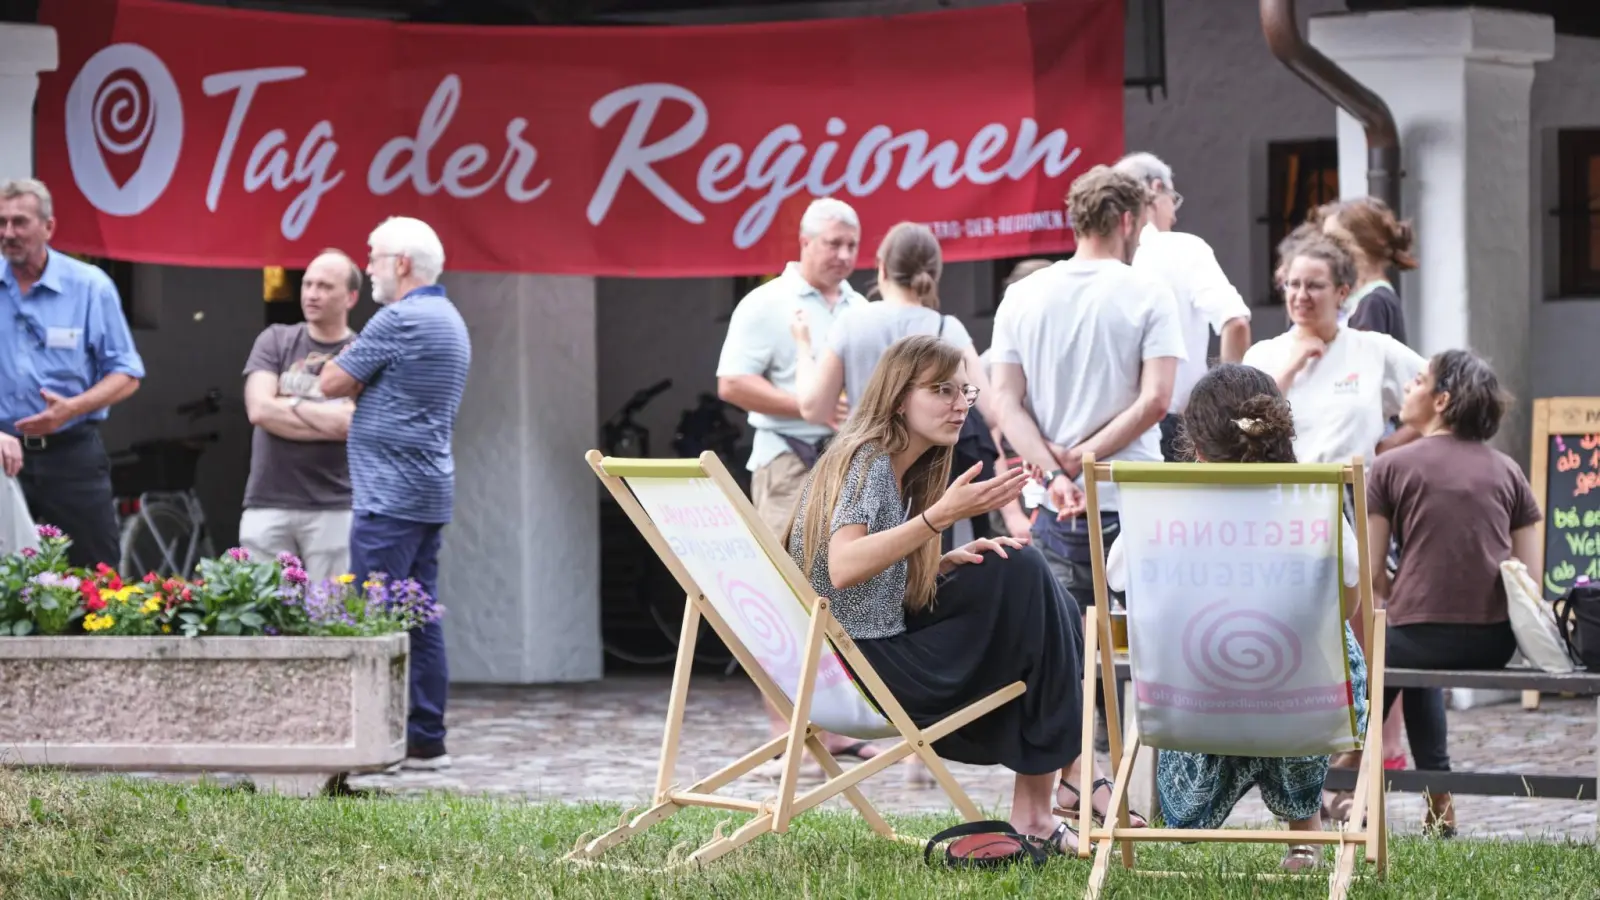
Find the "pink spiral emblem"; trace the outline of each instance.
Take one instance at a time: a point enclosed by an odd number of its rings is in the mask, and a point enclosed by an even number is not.
[[[737,611],[748,632],[750,648],[770,675],[797,669],[799,651],[792,633],[776,607],[770,599],[745,582],[719,575],[719,586],[723,594]]]
[[[1221,601],[1200,609],[1185,626],[1183,640],[1184,661],[1197,680],[1218,691],[1252,691],[1279,688],[1298,672],[1302,664],[1302,649],[1299,637],[1284,623],[1263,612],[1245,609],[1228,610],[1228,601]]]

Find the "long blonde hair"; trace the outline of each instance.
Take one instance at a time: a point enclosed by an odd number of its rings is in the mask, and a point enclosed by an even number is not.
[[[831,539],[833,513],[840,503],[852,462],[863,446],[872,445],[873,459],[907,449],[911,436],[901,409],[915,387],[941,383],[952,379],[963,360],[960,349],[931,335],[915,335],[898,340],[881,357],[856,408],[815,465],[808,485],[805,522],[802,536],[803,570],[810,576],[818,549]],[[901,496],[910,500],[908,518],[919,515],[937,501],[948,485],[954,447],[934,446],[916,460],[902,479]],[[917,611],[931,605],[941,549],[938,537],[930,532],[927,541],[909,555],[905,607]],[[864,477],[854,486],[858,494],[864,487]],[[786,533],[794,531],[792,518]]]

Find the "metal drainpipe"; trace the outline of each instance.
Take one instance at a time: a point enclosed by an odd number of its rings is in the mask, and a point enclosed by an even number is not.
[[[1400,212],[1400,151],[1397,131],[1392,114],[1382,99],[1305,41],[1298,28],[1294,0],[1260,0],[1262,28],[1272,53],[1289,69],[1355,118],[1364,127],[1368,151],[1368,194],[1385,201],[1398,216]]]

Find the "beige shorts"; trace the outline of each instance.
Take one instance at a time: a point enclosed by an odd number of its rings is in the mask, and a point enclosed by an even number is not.
[[[758,515],[779,539],[780,543],[787,549],[790,525],[809,471],[794,453],[786,452],[753,471],[751,490],[752,502]]]
[[[310,579],[315,582],[347,573],[349,563],[349,541],[352,517],[351,510],[321,510],[247,509],[242,514],[239,530],[240,544],[253,555],[270,558],[281,552],[290,552],[301,558]]]

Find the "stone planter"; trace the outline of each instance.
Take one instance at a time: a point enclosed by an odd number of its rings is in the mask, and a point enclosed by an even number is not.
[[[119,771],[232,772],[249,774],[259,789],[313,794],[339,773],[381,770],[404,759],[408,692],[409,637],[399,634],[373,638],[205,637],[0,637],[0,763]]]

